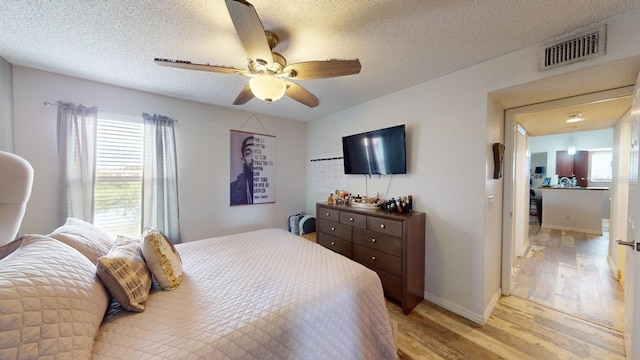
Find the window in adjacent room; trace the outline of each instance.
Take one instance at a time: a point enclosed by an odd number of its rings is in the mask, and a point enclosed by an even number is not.
[[[142,118],[133,116],[126,116],[104,113],[99,113],[97,123],[96,174],[94,197],[94,223],[113,235],[122,235],[134,237],[138,237],[141,232],[142,196],[143,146],[143,126]]]
[[[591,182],[602,183],[611,183],[612,179],[612,150],[605,150],[603,151],[590,151],[590,155],[589,178]]]

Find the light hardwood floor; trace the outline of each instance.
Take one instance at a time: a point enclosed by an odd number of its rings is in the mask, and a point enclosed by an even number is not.
[[[625,360],[624,337],[619,331],[571,316],[517,297],[511,296],[500,299],[486,325],[480,325],[424,300],[414,308],[412,312],[405,316],[397,303],[387,300],[386,302],[390,317],[398,323],[397,342],[399,359],[404,360],[414,359],[479,360],[504,359],[509,360],[557,359],[570,360],[576,359]],[[303,236],[311,241],[315,241],[315,233]]]
[[[570,231],[553,230],[541,227],[535,222],[530,225],[529,237],[530,245],[523,257],[516,258],[512,281],[512,294],[555,309],[622,331],[624,324],[624,298],[623,289],[610,270],[606,260],[609,240],[608,228],[606,222],[603,227],[604,232],[602,236]]]
[[[391,318],[398,323],[397,345],[400,359],[546,359],[592,359],[623,360],[625,356],[623,335],[618,331],[583,320],[516,297],[511,296],[500,299],[486,325],[479,325],[438,306],[423,300],[409,315],[403,315],[400,306],[387,299],[387,307]]]

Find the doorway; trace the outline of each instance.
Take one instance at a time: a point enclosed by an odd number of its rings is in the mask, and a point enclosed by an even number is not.
[[[594,104],[626,98],[630,107],[633,88],[627,87],[507,110],[505,114],[505,143],[509,149],[505,154],[505,178],[514,180],[505,182],[505,212],[503,222],[503,238],[513,241],[503,241],[503,255],[502,288],[503,294],[523,297],[534,302],[620,330],[623,326],[623,308],[619,303],[613,316],[602,316],[602,304],[616,307],[616,301],[622,302],[621,288],[615,278],[617,272],[616,263],[611,263],[611,252],[617,250],[606,230],[599,236],[568,230],[550,229],[540,226],[537,217],[532,217],[531,201],[517,198],[529,193],[530,184],[542,181],[551,174],[539,176],[536,171],[530,171],[533,158],[527,151],[530,138],[528,130],[536,128],[525,120],[545,111],[554,111],[561,114],[583,104]],[[611,217],[614,226],[624,219]],[[590,273],[596,278],[584,277]],[[555,158],[555,154],[548,154],[549,158]],[[617,114],[616,124],[621,114]],[[521,170],[526,167],[526,174]],[[537,168],[545,165],[537,164]]]
[[[607,261],[609,237],[609,231],[603,228],[603,235],[595,235],[577,231],[567,231],[540,227],[536,220],[529,222],[529,244],[522,256],[515,257],[511,295],[611,328],[620,332],[624,331],[624,297],[623,288],[610,269]]]

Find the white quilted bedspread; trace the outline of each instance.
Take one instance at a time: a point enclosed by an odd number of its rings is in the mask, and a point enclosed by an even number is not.
[[[258,231],[181,244],[177,248],[183,261],[183,277],[180,286],[172,291],[153,290],[143,313],[116,311],[107,316],[96,336],[92,356],[97,359],[138,359],[153,358],[176,359],[396,359],[396,349],[379,279],[374,272],[314,243],[280,229],[267,229]]]

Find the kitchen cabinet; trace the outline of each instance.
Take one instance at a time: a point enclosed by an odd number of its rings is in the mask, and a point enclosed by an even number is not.
[[[581,187],[588,187],[589,161],[589,151],[578,151],[573,155],[569,155],[567,151],[556,151],[556,173],[559,178],[566,177],[571,178],[575,176],[577,181],[577,185]]]

